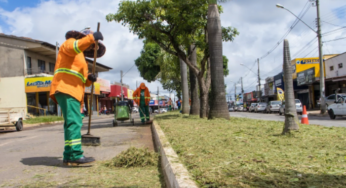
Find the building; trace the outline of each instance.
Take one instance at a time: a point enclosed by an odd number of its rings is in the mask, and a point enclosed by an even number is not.
[[[43,114],[45,111],[49,114],[56,114],[60,115],[60,109],[49,97],[50,86],[54,73],[57,50],[56,46],[46,42],[25,37],[21,37],[10,35],[0,34],[0,56],[2,57],[0,60],[0,108],[16,108],[25,109],[25,112],[37,115]],[[96,74],[110,70],[111,68],[96,62]],[[96,82],[94,91],[95,97],[93,101],[97,101],[100,94],[100,85]],[[91,87],[85,89],[85,103],[89,105]],[[89,72],[91,72],[93,60],[87,59]],[[96,102],[91,109],[95,111],[99,108]]]
[[[325,92],[326,90],[326,96],[333,94],[334,94],[337,89],[340,88],[340,93],[346,93],[346,69],[344,65],[346,65],[346,52],[343,53],[328,59],[325,61],[326,81],[326,87]]]

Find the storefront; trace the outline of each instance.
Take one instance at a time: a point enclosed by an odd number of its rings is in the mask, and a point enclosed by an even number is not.
[[[61,115],[61,111],[59,107],[49,96],[50,89],[53,76],[48,76],[44,77],[35,77],[25,78],[25,89],[27,104],[27,112],[34,115],[44,115],[45,111],[47,115]],[[95,82],[94,87],[94,93],[93,104],[92,110],[98,109],[97,101],[100,94],[100,84]],[[85,95],[84,102],[86,105],[87,110],[89,110],[91,87],[85,87]]]
[[[25,78],[25,89],[27,105],[27,113],[29,113],[35,115],[43,115],[46,111],[48,116],[48,114],[57,114],[57,106],[54,101],[50,99],[49,95],[51,84],[51,82],[53,78],[52,76],[49,76],[45,77],[37,77]]]

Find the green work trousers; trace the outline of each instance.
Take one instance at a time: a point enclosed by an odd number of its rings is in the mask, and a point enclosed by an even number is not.
[[[140,111],[139,109],[140,114],[141,122],[145,122],[145,120],[149,121],[150,120],[149,107],[145,105],[140,105]],[[146,119],[145,117],[146,115]]]
[[[71,96],[67,94],[61,93],[56,93],[55,96],[59,105],[60,105],[64,119],[64,134],[65,144],[63,156],[63,160],[76,160],[82,157],[83,157],[83,151],[81,148],[81,128],[83,124],[82,122],[82,118],[80,110],[80,102]]]

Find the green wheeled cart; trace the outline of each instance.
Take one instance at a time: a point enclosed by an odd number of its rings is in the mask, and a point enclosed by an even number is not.
[[[113,127],[117,126],[119,121],[123,122],[129,119],[133,126],[134,124],[134,118],[132,118],[131,107],[128,101],[121,101],[116,104],[114,114]]]

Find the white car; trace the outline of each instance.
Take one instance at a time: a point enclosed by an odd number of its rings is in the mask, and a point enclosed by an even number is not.
[[[255,111],[255,107],[256,107],[258,103],[252,103],[249,108],[249,112]]]
[[[327,107],[333,104],[336,100],[336,96],[337,95],[334,94],[330,95],[326,97],[325,98],[326,107]],[[343,97],[345,97],[346,95],[346,93],[338,93],[337,96],[338,98]]]
[[[339,100],[335,102],[335,103],[328,106],[328,113],[331,119],[335,119],[337,115],[338,116],[345,116],[346,114],[346,105],[345,100],[346,102],[346,96],[343,96],[337,99]]]
[[[267,103],[263,102],[259,102],[261,103],[257,103],[257,105],[255,107],[255,111],[256,113],[261,112],[265,112],[265,111],[267,107]]]
[[[302,110],[303,112],[302,108],[303,109],[301,101],[299,99],[295,99],[295,102],[297,114],[303,115],[302,114]],[[281,106],[279,110],[279,115],[283,115],[285,112],[285,101],[283,101]]]
[[[267,106],[266,108],[266,112],[269,113],[275,112],[279,112],[280,107],[282,103],[281,101],[270,101]]]

